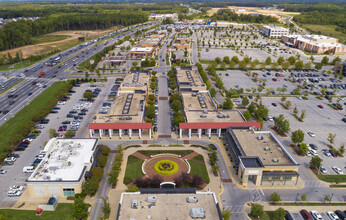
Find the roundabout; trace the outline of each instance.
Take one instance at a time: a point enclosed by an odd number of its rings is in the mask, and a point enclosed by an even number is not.
[[[179,176],[181,173],[185,173],[189,172],[189,166],[187,162],[181,158],[177,156],[171,155],[159,155],[151,158],[147,160],[143,166],[143,169],[148,177],[152,177],[156,175],[161,175],[165,182],[166,181],[173,181],[175,177]]]

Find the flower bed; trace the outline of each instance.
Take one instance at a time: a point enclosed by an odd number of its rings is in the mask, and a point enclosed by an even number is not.
[[[155,172],[156,172],[163,175],[168,176],[173,174],[177,172],[179,167],[177,163],[170,160],[161,160],[156,163],[155,162],[154,168]]]

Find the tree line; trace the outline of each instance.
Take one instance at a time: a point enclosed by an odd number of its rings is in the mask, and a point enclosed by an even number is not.
[[[146,13],[142,12],[120,11],[122,12],[116,12],[101,14],[83,13],[51,15],[46,17],[41,18],[35,21],[30,21],[20,20],[16,22],[10,22],[4,25],[0,30],[0,50],[10,49],[31,44],[33,41],[33,37],[58,31],[71,30],[85,30],[106,29],[118,25],[126,26],[147,21],[148,17]]]
[[[241,22],[244,23],[274,23],[278,22],[278,19],[274,17],[270,16],[258,15],[247,15],[243,14],[239,15],[229,9],[222,9],[218,11],[218,12],[211,16],[211,20],[214,21],[222,20],[223,21]]]

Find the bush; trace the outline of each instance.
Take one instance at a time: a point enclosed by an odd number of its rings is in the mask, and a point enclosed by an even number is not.
[[[105,167],[105,166],[107,162],[107,158],[108,160],[107,156],[101,154],[97,159],[97,166],[102,167],[102,168]]]
[[[94,178],[99,181],[101,180],[104,172],[104,169],[100,167],[93,167],[91,170],[92,174],[93,174],[92,178]]]
[[[270,202],[274,203],[279,202],[281,201],[281,197],[280,196],[277,192],[273,192],[270,196]]]
[[[104,145],[100,147],[100,148],[102,155],[107,156],[110,154],[111,150],[108,146]]]
[[[154,168],[155,172],[156,172],[163,175],[168,176],[173,174],[177,172],[179,167],[178,168],[178,164],[173,161],[167,160],[162,160],[155,163]]]
[[[252,204],[251,206],[251,210],[250,215],[254,217],[262,217],[264,213],[263,206],[259,204]]]

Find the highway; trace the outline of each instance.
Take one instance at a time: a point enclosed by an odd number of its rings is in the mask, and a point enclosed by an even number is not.
[[[0,88],[0,92],[12,86],[24,78],[25,80],[19,84],[13,87],[13,88],[17,89],[13,92],[7,91],[0,95],[0,126],[5,123],[8,119],[12,117],[45,89],[33,84],[33,81],[46,85],[47,88],[56,81],[62,80],[66,78],[68,73],[74,71],[74,67],[78,65],[100,51],[107,46],[111,45],[129,35],[133,35],[136,31],[151,27],[159,23],[146,23],[140,27],[136,27],[139,25],[132,26],[130,30],[127,28],[108,34],[98,39],[100,40],[111,37],[103,42],[98,44],[93,39],[89,45],[83,43],[51,57],[44,60],[24,70],[13,70],[12,75],[13,77],[2,84]],[[59,56],[62,61],[53,67],[47,66],[52,58]],[[7,98],[11,94],[18,95],[18,98]],[[39,72],[44,72],[46,76],[38,77]],[[4,72],[3,75],[9,76],[9,72]],[[16,101],[10,106],[10,101]],[[29,91],[33,95],[28,96]]]

